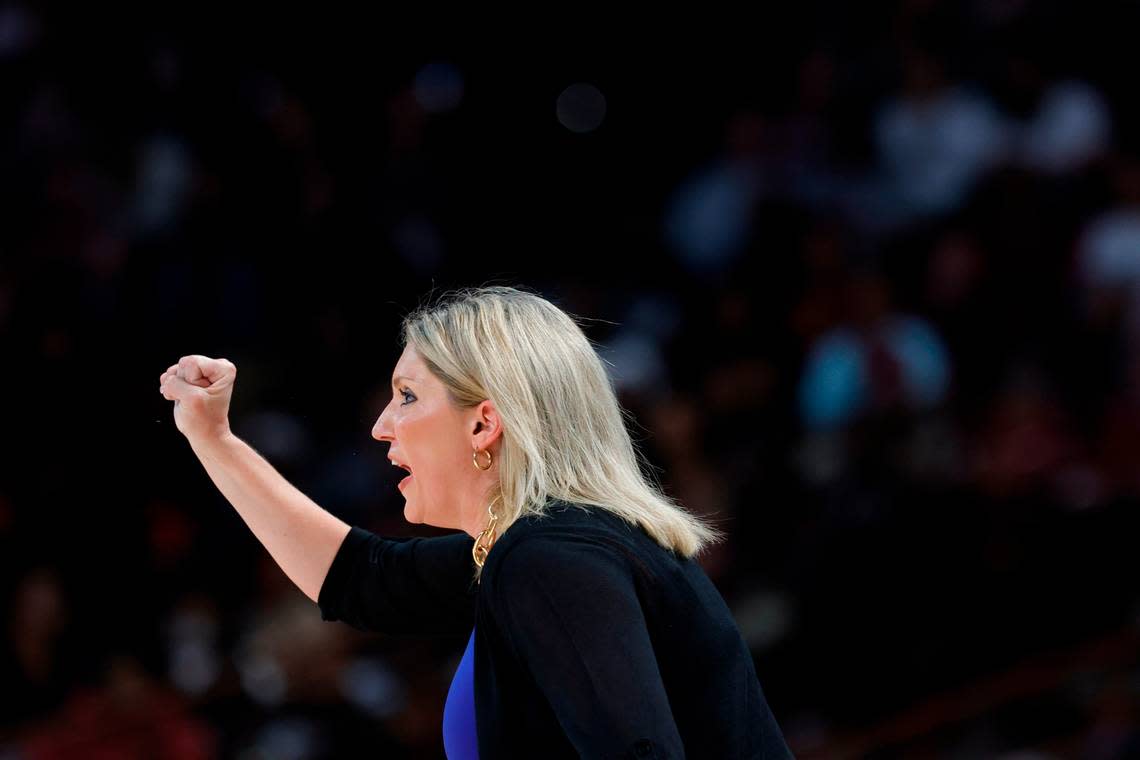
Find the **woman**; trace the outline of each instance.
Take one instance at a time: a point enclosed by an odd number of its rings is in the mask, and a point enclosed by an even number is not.
[[[229,430],[228,408],[237,369],[227,360],[187,355],[160,376],[162,394],[175,402],[174,419],[213,480],[286,573],[319,606],[324,619],[344,621],[363,630],[416,635],[471,634],[445,705],[444,742],[448,758],[782,758],[791,756],[759,684],[748,650],[723,600],[693,557],[720,535],[646,482],[605,368],[582,330],[567,314],[539,296],[512,288],[490,287],[453,293],[405,318],[402,331],[404,349],[392,377],[393,398],[374,425],[373,437],[389,444],[388,459],[409,473],[399,484],[407,521],[463,531],[439,538],[386,539],[347,525],[306,498]]]

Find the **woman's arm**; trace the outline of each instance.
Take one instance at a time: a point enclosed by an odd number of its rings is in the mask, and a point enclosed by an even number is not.
[[[351,527],[320,507],[293,486],[253,449],[230,432],[228,412],[237,372],[236,366],[227,360],[192,355],[183,357],[160,376],[160,393],[174,402],[175,425],[186,437],[212,480],[285,573],[308,596],[316,602],[329,567]]]
[[[354,526],[349,532],[328,571],[318,600],[323,620],[341,620],[360,630],[382,632],[390,635],[441,636],[468,634],[474,624],[476,601],[475,565],[472,556],[473,538],[462,532],[436,537],[385,538]]]
[[[333,560],[350,529],[349,525],[322,508],[291,484],[249,445],[230,432],[215,437],[190,439],[191,446],[214,483],[289,578],[313,601],[317,601],[324,581]]]

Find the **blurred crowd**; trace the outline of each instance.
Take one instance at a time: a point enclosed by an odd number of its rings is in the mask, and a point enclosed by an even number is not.
[[[0,389],[11,454],[0,472],[0,759],[442,757],[442,706],[465,641],[370,636],[327,622],[280,571],[209,482],[156,392],[158,374],[182,354],[226,356],[239,366],[232,426],[298,487],[345,520],[388,536],[443,534],[404,522],[395,474],[368,430],[387,401],[400,317],[429,293],[454,285],[513,284],[534,288],[578,316],[609,367],[649,470],[674,497],[730,534],[700,560],[727,599],[754,654],[764,691],[798,757],[1119,758],[1140,754],[1140,599],[1135,547],[1140,481],[1140,117],[1128,62],[1138,13],[1028,0],[960,3],[903,0],[875,11],[822,2],[762,52],[743,47],[699,64],[676,58],[482,61],[461,44],[440,54],[373,53],[364,34],[332,21],[289,29],[311,45],[239,30],[216,39],[169,24],[135,31],[17,3],[0,4],[0,202],[0,344],[8,358]],[[578,121],[557,92],[581,78],[606,97]]]

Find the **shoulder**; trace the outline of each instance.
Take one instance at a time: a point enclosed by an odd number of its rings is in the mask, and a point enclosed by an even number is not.
[[[598,626],[611,626],[618,620],[629,619],[640,606],[639,590],[642,586],[635,559],[605,530],[600,531],[582,527],[577,533],[561,530],[552,522],[541,530],[519,531],[508,542],[492,548],[483,570],[481,596],[488,611],[518,644],[519,640],[549,641],[557,630],[578,639],[586,638]]]
[[[563,582],[614,579],[630,575],[632,571],[629,556],[635,552],[633,536],[638,529],[606,510],[565,502],[551,502],[542,515],[527,515],[513,523],[493,546],[483,570],[484,588],[524,585],[536,579],[563,580]]]

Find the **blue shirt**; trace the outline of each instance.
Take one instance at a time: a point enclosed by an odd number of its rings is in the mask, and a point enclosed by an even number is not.
[[[444,708],[443,725],[443,737],[445,752],[448,760],[478,760],[476,721],[474,701],[474,647],[475,633],[473,629],[466,648],[452,681]]]

